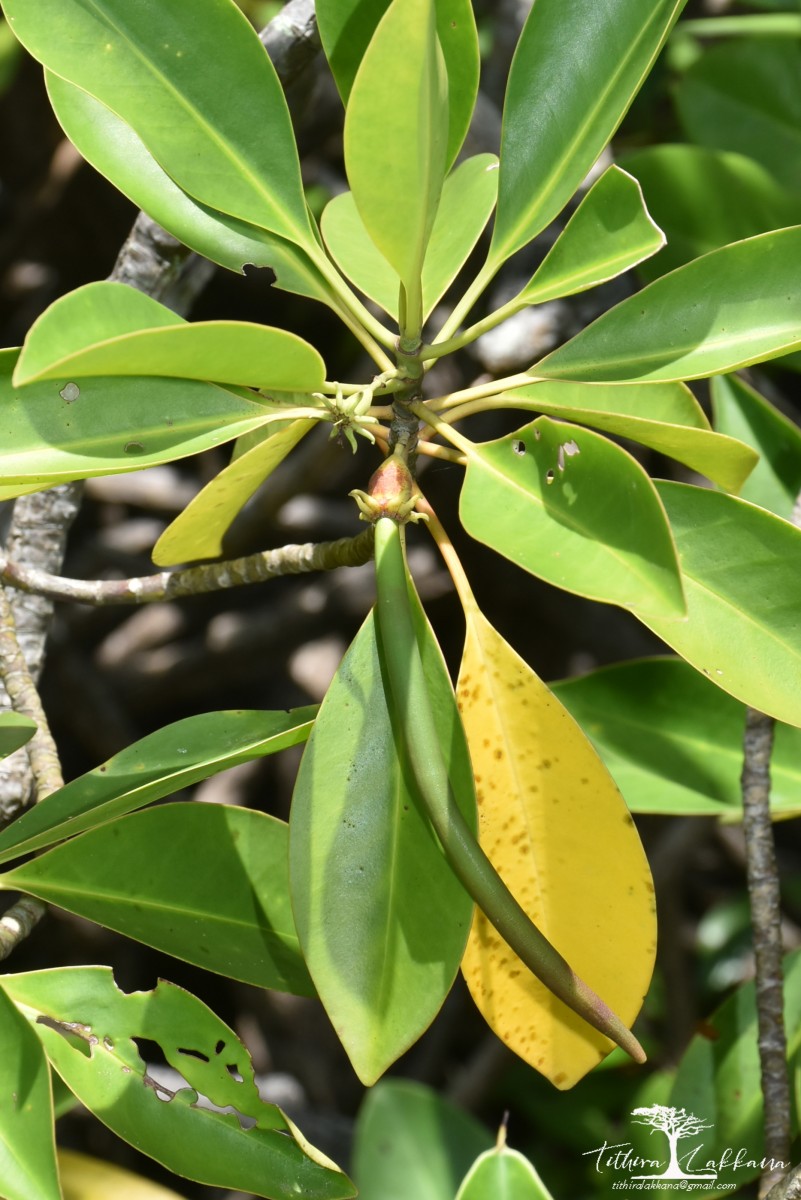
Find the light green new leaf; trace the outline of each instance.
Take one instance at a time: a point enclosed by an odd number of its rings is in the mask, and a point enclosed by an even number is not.
[[[422,276],[423,316],[427,318],[463,265],[485,226],[494,207],[498,185],[497,158],[490,154],[480,154],[464,161],[445,180],[424,263]],[[343,193],[329,202],[322,216],[321,227],[329,251],[342,271],[361,290],[397,320],[399,316],[399,277],[371,240],[350,193]]]
[[[484,1126],[431,1089],[409,1080],[389,1078],[379,1082],[365,1097],[356,1122],[353,1172],[361,1200],[452,1200],[461,1179],[476,1156],[492,1145],[492,1138]]]
[[[545,1186],[531,1163],[520,1152],[507,1148],[504,1138],[495,1149],[486,1151],[477,1159],[464,1179],[455,1200],[536,1200],[554,1200],[551,1194]]]
[[[317,709],[311,706],[282,712],[269,712],[238,710],[201,714],[173,723],[141,739],[89,773],[75,779],[20,816],[12,825],[0,833],[0,862],[6,862],[79,833],[197,783],[229,767],[267,755],[306,740]]]
[[[674,93],[678,113],[690,140],[711,148],[741,153],[761,164],[779,184],[797,193],[801,190],[801,51],[795,38],[734,41],[709,48],[678,83]]]
[[[274,269],[277,287],[323,302],[339,312],[342,308],[305,252],[292,242],[207,207],[182,190],[162,168],[133,129],[101,102],[48,70],[45,75],[49,98],[62,128],[84,158],[139,207],[193,251],[229,269],[241,273],[247,264]]]
[[[294,792],[290,822],[290,878],[295,922],[306,962],[320,997],[359,1078],[371,1085],[426,1029],[441,1006],[457,972],[469,930],[473,904],[450,870],[414,790],[411,774],[399,756],[388,706],[374,617],[371,613],[352,643],[328,691],[303,757]],[[451,685],[438,647],[426,625],[427,636],[419,638],[443,750],[448,755],[455,793],[468,809],[475,802],[471,770]]]
[[[638,181],[617,166],[611,166],[592,186],[532,278],[520,294],[521,307],[580,292],[615,277],[653,255],[665,244],[665,235],[648,214]]]
[[[26,744],[36,731],[36,723],[30,718],[15,712],[5,712],[0,715],[0,758],[4,758]]]
[[[300,419],[287,424],[235,459],[195,496],[181,513],[164,531],[156,542],[152,555],[155,564],[165,566],[219,556],[223,551],[223,538],[234,518],[257,489],[316,422]]]
[[[152,376],[202,380],[277,391],[313,392],[321,388],[325,380],[325,366],[319,353],[302,338],[280,329],[238,321],[207,321],[190,324],[142,292],[121,283],[95,281],[59,298],[33,324],[23,346],[13,379],[16,386],[49,379],[82,378],[98,376]]]
[[[436,27],[448,75],[449,122],[447,164],[452,165],[462,145],[472,117],[478,88],[480,64],[478,38],[471,0],[435,0]],[[347,104],[357,72],[378,24],[389,6],[390,0],[317,0],[315,7],[322,43],[342,99]]]
[[[436,31],[433,0],[394,0],[383,17],[363,59],[352,88],[345,121],[345,164],[354,200],[370,237],[400,278],[410,300],[411,316],[420,315],[420,280],[423,261],[445,178],[448,128],[448,84]]]
[[[628,438],[677,460],[704,475],[726,490],[738,492],[758,460],[756,452],[742,442],[711,431],[702,410],[687,387],[680,383],[631,385],[584,384],[567,381],[545,380],[503,393],[498,400],[482,401],[484,408],[506,407],[541,412]]]
[[[489,261],[495,268],[539,233],[560,213],[612,136],[651,67],[667,35],[684,4],[684,0],[583,0],[537,0],[526,22],[511,67],[504,106],[498,210]]]
[[[741,782],[745,708],[688,664],[673,658],[655,658],[603,668],[582,677],[550,685],[595,745],[632,811],[676,815],[715,815],[729,821],[742,819]],[[781,723],[776,726],[771,768],[771,808],[775,817],[801,814],[801,731]]]
[[[213,384],[196,380],[139,377],[93,378],[76,382],[47,381],[17,388],[11,382],[19,351],[0,351],[0,477],[7,496],[36,490],[66,481],[126,472],[176,460],[230,441],[275,419],[272,408]]]
[[[754,447],[760,454],[757,466],[740,493],[742,498],[757,504],[782,517],[789,518],[801,488],[801,430],[750,386],[736,376],[715,376],[710,383],[715,427],[722,432],[738,438]]]
[[[352,1184],[326,1157],[307,1144],[278,1108],[260,1099],[249,1054],[232,1030],[191,994],[162,980],[153,991],[124,994],[116,986],[109,968],[80,967],[1,976],[0,984],[31,1021],[51,1063],[80,1101],[112,1131],[177,1174],[214,1187],[231,1188],[275,1200],[343,1200],[356,1194]],[[149,1076],[136,1044],[137,1038],[158,1043],[170,1067],[178,1071],[189,1086],[172,1093]],[[199,1094],[209,1098],[216,1110],[196,1106]],[[256,1126],[244,1130],[238,1114],[255,1119]],[[218,1111],[230,1105],[232,1113]]]
[[[460,506],[461,519],[468,533],[527,570],[565,590],[642,612],[657,613],[666,618],[681,616],[684,606],[675,551],[662,505],[647,474],[627,452],[594,432],[541,417],[515,433],[494,441],[475,445],[470,452]]]
[[[39,1040],[28,1023],[0,985],[0,1043],[3,1049],[0,1059],[0,1186],[4,1200],[61,1200],[54,1140],[54,1118],[49,1067]]]
[[[25,0],[4,0],[3,6],[12,29],[31,54],[51,70],[105,104],[137,133],[156,159],[179,186],[202,203],[313,249],[315,244],[302,187],[296,145],[284,96],[272,63],[248,21],[230,0],[195,0],[189,22],[184,0],[130,4],[127,0],[44,0],[32,6]]]
[[[758,507],[712,490],[662,481],[656,485],[669,519],[678,552],[688,609],[686,620],[674,621],[638,613],[639,618],[680,655],[724,690],[747,704],[792,725],[801,725],[801,693],[797,684],[801,671],[801,604],[798,597],[801,574],[801,530]]]
[[[639,274],[647,280],[656,278],[691,260],[727,244],[754,236],[769,230],[795,225],[801,218],[801,201],[780,186],[772,175],[756,162],[742,155],[686,145],[663,145],[640,150],[624,156],[620,161],[641,183],[649,213],[667,235],[667,245],[659,255],[638,265]]]
[[[611,381],[667,381],[704,377],[777,356],[801,344],[801,294],[798,265],[801,260],[801,226],[762,235],[718,249],[654,281],[637,294],[626,299],[531,368],[532,375],[594,382]]]
[[[299,948],[290,907],[287,858],[288,830],[284,822],[248,809],[225,805],[177,803],[127,815],[103,824],[0,876],[0,888],[25,892],[195,965],[254,985],[302,995],[315,994]]]
[[[702,1135],[703,1146],[686,1169],[702,1169],[708,1161],[719,1162],[726,1148],[747,1148],[747,1160],[735,1170],[729,1149],[728,1167],[723,1167],[709,1191],[720,1196],[731,1194],[759,1173],[759,1162],[763,1154],[763,1105],[761,1087],[754,983],[750,982],[737,988],[733,995],[706,1021],[704,1029],[693,1038],[680,1063],[668,1104],[703,1117],[712,1127]],[[784,959],[784,1018],[788,1036],[788,1062],[792,1064],[801,1047],[801,954],[797,951]],[[730,1191],[723,1191],[719,1185],[730,1185]]]

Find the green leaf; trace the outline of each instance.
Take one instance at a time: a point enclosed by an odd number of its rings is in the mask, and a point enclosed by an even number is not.
[[[801,432],[796,424],[789,420],[755,390],[736,376],[717,376],[711,380],[711,393],[715,427],[722,432],[738,438],[754,447],[760,455],[756,468],[740,492],[742,498],[757,504],[782,517],[789,518],[801,489]]]
[[[155,545],[152,556],[154,563],[164,566],[219,556],[223,551],[223,538],[233,520],[251,496],[315,423],[311,420],[299,419],[286,424],[237,458],[205,486],[161,535]]]
[[[352,1184],[330,1161],[307,1144],[276,1107],[260,1100],[249,1055],[233,1031],[192,995],[162,980],[152,992],[119,992],[107,967],[80,967],[3,976],[0,983],[32,1023],[52,1064],[81,1102],[119,1136],[176,1173],[211,1186],[239,1190],[275,1200],[338,1200],[356,1195]],[[137,1037],[158,1043],[169,1065],[181,1074],[189,1086],[171,1094],[148,1075],[135,1041]],[[199,1094],[206,1096],[218,1111],[195,1106]],[[238,1113],[256,1120],[254,1128],[243,1129]],[[234,1113],[218,1112],[229,1105]]]
[[[746,40],[726,43],[708,49],[677,85],[674,94],[679,115],[690,140],[710,148],[743,153],[761,164],[779,184],[796,192],[801,191],[801,52],[796,39]]]
[[[801,294],[798,289],[798,264],[801,253],[801,226],[769,233],[718,249],[654,281],[641,292],[626,299],[534,366],[532,375],[594,382],[639,380],[653,382],[704,377],[777,356],[801,344]]]
[[[497,193],[497,158],[489,153],[466,159],[445,180],[424,263],[422,276],[423,316],[428,317],[467,259],[491,214]],[[328,250],[340,268],[357,287],[397,320],[399,315],[399,277],[372,242],[354,202],[352,192],[336,196],[324,210],[321,225]]]
[[[35,722],[30,718],[15,712],[5,712],[0,715],[0,758],[6,757],[27,743],[36,731],[37,727]]]
[[[750,982],[741,986],[704,1024],[703,1032],[694,1037],[682,1058],[669,1101],[670,1106],[686,1108],[714,1127],[704,1134],[702,1148],[685,1169],[702,1170],[708,1161],[719,1162],[725,1149],[744,1147],[753,1166],[723,1167],[712,1189],[715,1195],[732,1194],[719,1188],[725,1183],[738,1189],[757,1175],[763,1152],[763,1109],[760,1075],[754,983]],[[801,1048],[801,954],[797,951],[785,958],[784,1015],[788,1038],[788,1061],[792,1061]]]
[[[637,614],[658,636],[722,689],[747,704],[792,725],[801,725],[801,694],[797,685],[801,667],[801,623],[797,588],[801,569],[801,530],[755,506],[724,494],[683,484],[662,482],[656,485],[669,519],[678,551],[688,610],[686,620],[673,621],[649,615]]]
[[[632,811],[676,815],[716,815],[726,820],[740,820],[742,814],[741,785],[745,707],[683,661],[671,658],[655,658],[603,668],[587,675],[551,685],[553,691],[593,741]],[[771,806],[774,817],[801,814],[801,732],[780,722],[776,727],[771,767]]]
[[[656,278],[691,260],[727,244],[773,229],[794,225],[801,219],[801,202],[775,182],[774,177],[753,160],[737,154],[685,145],[663,145],[648,148],[623,156],[620,163],[640,181],[649,212],[667,236],[667,245],[659,255],[639,264],[639,273],[647,280]]]
[[[223,805],[178,803],[124,816],[99,826],[0,876],[0,888],[27,893],[208,970],[258,986],[305,995],[315,994],[301,955],[290,909],[287,854],[289,832],[284,822],[248,809]]]
[[[420,275],[445,176],[448,127],[447,80],[436,30],[433,0],[394,0],[381,20],[363,59],[352,88],[345,121],[345,164],[355,203],[372,240],[400,278],[412,304],[412,317],[420,320]]]
[[[587,193],[532,278],[520,294],[521,307],[580,292],[613,278],[653,255],[665,244],[665,235],[652,219],[645,206],[641,189],[638,181],[617,166],[609,167]]]
[[[47,70],[45,74],[48,95],[60,125],[84,158],[137,206],[192,250],[226,268],[242,273],[244,266],[271,267],[276,275],[275,286],[321,301],[339,312],[338,302],[307,255],[293,243],[226,214],[213,211],[183,191],[158,163],[139,137],[125,122],[97,99]]]
[[[325,366],[319,353],[300,337],[280,329],[238,321],[209,321],[190,324],[139,290],[116,282],[96,282],[84,286],[56,300],[34,323],[25,340],[14,375],[15,386],[48,379],[81,378],[99,376],[153,376],[203,380],[278,391],[312,392],[321,388],[325,380]]]
[[[4,1200],[62,1200],[54,1145],[54,1118],[49,1067],[38,1038],[0,985],[0,1041],[3,1047],[0,1063],[0,1183]]]
[[[294,791],[290,821],[290,876],[295,919],[302,950],[317,991],[360,1079],[371,1085],[420,1035],[436,1015],[457,973],[469,930],[473,904],[452,873],[431,830],[393,736],[374,619],[372,612],[353,641],[328,691],[304,754]],[[468,806],[474,796],[471,768],[448,675],[431,632],[419,637],[443,749],[448,755],[456,795]]]
[[[496,1148],[484,1152],[475,1162],[461,1184],[455,1200],[545,1200],[553,1200],[552,1195],[546,1188],[533,1166],[520,1152],[509,1149],[503,1141]]]
[[[451,166],[462,145],[472,117],[478,88],[480,64],[478,38],[471,0],[435,0],[436,30],[441,45],[448,78],[449,122],[447,163]],[[380,21],[389,6],[390,0],[317,0],[316,11],[322,43],[342,99],[347,104],[359,66]]]
[[[105,104],[137,133],[154,157],[179,186],[202,203],[280,235],[309,249],[316,248],[303,192],[296,146],[285,99],[272,63],[248,21],[229,0],[196,0],[188,23],[184,0],[160,0],[156,4],[132,5],[125,0],[45,0],[32,7],[26,0],[4,0],[4,11],[16,35],[34,57],[51,70]]]
[[[183,379],[160,379],[119,377],[75,382],[48,381],[17,388],[11,382],[18,354],[16,350],[0,351],[0,476],[7,494],[21,494],[71,480],[126,472],[171,461],[223,444],[274,419],[271,408],[210,383]],[[11,484],[23,485],[12,493]]]
[[[526,22],[511,66],[504,108],[498,210],[488,262],[496,267],[540,233],[562,210],[612,136],[651,67],[685,0],[653,0],[647,6],[636,0],[572,0],[567,20],[563,0],[537,0]]]
[[[69,783],[24,813],[0,834],[0,862],[5,862],[67,838],[171,794],[237,764],[259,758],[304,741],[308,737],[317,706],[279,712],[244,711],[213,712],[187,718],[160,729],[128,747],[92,771]]]
[[[469,533],[526,570],[566,590],[642,612],[660,613],[664,618],[682,614],[683,600],[675,552],[664,512],[649,477],[629,454],[597,433],[542,418],[504,438],[474,446],[469,455],[460,508],[461,520]]]
[[[460,1181],[475,1157],[493,1143],[489,1132],[473,1118],[441,1097],[432,1089],[408,1080],[385,1079],[368,1092],[358,1115],[355,1135],[354,1176],[359,1188],[359,1200],[452,1200]]]
[[[482,402],[485,408],[508,407],[541,412],[627,438],[675,459],[706,476],[725,489],[738,492],[758,461],[755,452],[742,442],[712,432],[700,407],[687,387],[680,383],[633,385],[586,384],[546,380],[502,393],[500,399]]]

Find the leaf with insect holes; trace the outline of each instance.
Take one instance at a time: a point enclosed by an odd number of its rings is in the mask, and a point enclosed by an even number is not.
[[[0,985],[28,1018],[52,1065],[83,1105],[113,1132],[173,1172],[211,1186],[232,1188],[274,1200],[344,1200],[357,1194],[349,1179],[326,1157],[308,1144],[277,1107],[260,1099],[250,1055],[232,1030],[197,998],[164,980],[152,991],[121,992],[108,967],[74,967],[1,976]],[[174,1092],[160,1086],[148,1073],[137,1044],[137,1038],[157,1043],[167,1062],[187,1083]],[[214,1107],[197,1107],[198,1094],[208,1097]],[[244,1128],[238,1113],[255,1121],[251,1128]]]
[[[585,735],[553,694],[471,603],[466,605],[467,637],[456,691],[476,777],[480,843],[518,901],[569,964],[629,1026],[640,1009],[653,969],[656,933],[653,885],[639,837],[621,795]],[[487,1022],[506,1044],[559,1088],[571,1087],[613,1048],[612,1043],[570,1010],[530,973],[478,910],[461,967],[471,993]]]

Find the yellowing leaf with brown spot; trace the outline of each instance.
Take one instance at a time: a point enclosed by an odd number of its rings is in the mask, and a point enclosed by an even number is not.
[[[467,634],[457,693],[476,777],[480,843],[520,904],[583,980],[630,1026],[638,1013],[652,973],[656,933],[653,887],[647,861],[627,807],[603,764],[577,724],[543,682],[472,605],[467,606]],[[461,969],[474,1000],[494,1032],[516,1053],[560,1088],[570,1088],[613,1048],[612,1043],[571,1011],[532,975],[477,909]]]

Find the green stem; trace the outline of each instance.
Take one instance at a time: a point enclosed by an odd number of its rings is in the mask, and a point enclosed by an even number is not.
[[[540,377],[535,376],[528,372],[522,372],[515,375],[488,382],[488,383],[457,391],[445,396],[435,398],[425,401],[429,411],[438,412],[453,408],[466,402],[470,402],[492,396],[497,396],[504,392],[535,383],[540,382]]]
[[[458,329],[466,315],[470,311],[489,283],[493,279],[501,264],[495,264],[488,260],[465,292],[440,330],[434,340],[434,344],[438,345],[448,340]]]
[[[456,336],[443,341],[437,340],[433,343],[424,345],[419,354],[427,363],[448,354],[455,352],[474,341],[483,334],[494,328],[527,306],[527,301],[521,301],[519,297],[515,298],[480,320]]]
[[[385,516],[377,521],[375,539],[378,633],[386,665],[394,711],[420,797],[452,870],[493,926],[534,975],[567,1006],[641,1063],[645,1057],[639,1042],[607,1005],[577,976],[567,962],[529,918],[495,870],[466,823],[455,801],[433,718],[422,661],[412,619],[400,525]]]
[[[395,339],[392,333],[369,312],[351,289],[321,248],[314,253],[310,246],[307,251],[333,292],[347,311],[353,315],[361,326],[382,346],[393,350],[395,343]],[[382,353],[384,369],[389,369],[393,365],[390,359]]]

